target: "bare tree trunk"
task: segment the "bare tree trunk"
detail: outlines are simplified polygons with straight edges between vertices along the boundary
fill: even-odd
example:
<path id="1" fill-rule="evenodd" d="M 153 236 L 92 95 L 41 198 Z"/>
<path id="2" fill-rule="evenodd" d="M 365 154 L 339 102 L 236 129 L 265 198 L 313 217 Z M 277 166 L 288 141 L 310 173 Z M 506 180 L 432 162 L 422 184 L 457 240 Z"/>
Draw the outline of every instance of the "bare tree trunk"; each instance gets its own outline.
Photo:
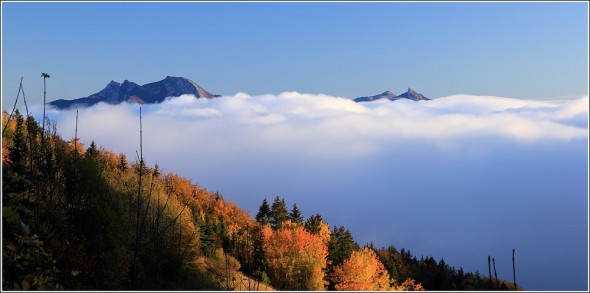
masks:
<path id="1" fill-rule="evenodd" d="M 226 278 L 226 290 L 230 290 L 230 277 L 229 262 L 227 254 L 228 253 L 224 251 L 225 259 Z"/>
<path id="2" fill-rule="evenodd" d="M 160 198 L 158 194 L 157 196 L 157 206 L 156 221 L 155 242 L 156 250 L 155 248 L 156 268 L 156 284 L 155 289 L 158 290 L 159 278 L 159 255 L 160 251 L 159 244 L 160 241 L 159 236 L 159 231 L 160 211 Z"/>
<path id="3" fill-rule="evenodd" d="M 2 130 L 2 133 L 4 133 L 16 109 L 16 107 L 20 93 L 22 89 L 22 81 L 23 77 L 21 75 L 21 78 L 19 88 L 15 102 L 12 110 Z M 23 93 L 24 95 L 24 92 Z"/>
<path id="4" fill-rule="evenodd" d="M 513 271 L 514 290 L 516 291 L 517 290 L 517 286 L 515 274 L 515 249 L 513 249 L 512 257 Z"/>
<path id="5" fill-rule="evenodd" d="M 182 230 L 182 212 L 179 217 L 179 235 L 178 254 L 178 273 L 176 277 L 176 282 L 175 286 L 176 290 L 178 290 L 178 286 L 179 276 L 181 269 L 181 256 Z"/>
<path id="6" fill-rule="evenodd" d="M 495 278 L 496 282 L 497 289 L 498 288 L 500 288 L 499 281 L 498 282 L 496 267 L 495 262 L 495 258 L 492 258 L 493 265 Z"/>
<path id="7" fill-rule="evenodd" d="M 488 256 L 488 264 L 489 280 L 489 286 L 491 290 L 493 287 L 491 272 L 491 256 Z"/>

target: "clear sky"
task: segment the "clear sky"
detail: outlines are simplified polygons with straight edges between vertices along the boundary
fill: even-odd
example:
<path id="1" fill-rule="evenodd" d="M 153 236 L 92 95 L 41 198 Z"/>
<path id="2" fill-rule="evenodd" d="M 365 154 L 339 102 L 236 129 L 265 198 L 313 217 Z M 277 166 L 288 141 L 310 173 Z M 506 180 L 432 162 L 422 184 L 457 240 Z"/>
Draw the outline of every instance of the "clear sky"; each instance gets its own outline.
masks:
<path id="1" fill-rule="evenodd" d="M 22 75 L 27 99 L 38 103 L 42 98 L 42 72 L 49 73 L 47 100 L 79 98 L 100 91 L 111 80 L 122 82 L 126 79 L 141 84 L 157 81 L 169 75 L 189 78 L 215 94 L 232 95 L 240 91 L 252 94 L 277 94 L 284 91 L 319 93 L 352 98 L 380 93 L 388 89 L 399 94 L 411 87 L 430 98 L 459 94 L 488 95 L 529 99 L 588 95 L 588 4 L 583 2 L 493 3 L 422 2 L 336 3 L 249 3 L 152 2 L 134 3 L 87 2 L 33 3 L 2 2 L 2 97 L 4 109 L 11 107 Z"/>

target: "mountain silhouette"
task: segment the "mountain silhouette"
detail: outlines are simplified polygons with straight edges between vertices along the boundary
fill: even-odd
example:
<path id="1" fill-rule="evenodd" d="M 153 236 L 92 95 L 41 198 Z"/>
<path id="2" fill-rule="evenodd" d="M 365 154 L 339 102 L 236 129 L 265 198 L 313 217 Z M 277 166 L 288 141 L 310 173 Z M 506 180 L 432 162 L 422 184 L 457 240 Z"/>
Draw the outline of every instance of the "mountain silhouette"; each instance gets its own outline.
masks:
<path id="1" fill-rule="evenodd" d="M 396 96 L 393 92 L 389 91 L 384 92 L 380 94 L 372 96 L 360 97 L 354 99 L 355 102 L 368 102 L 383 99 L 387 99 L 393 101 L 400 99 L 408 99 L 416 101 L 425 100 L 430 100 L 421 94 L 417 92 L 410 88 L 404 93 Z"/>
<path id="2" fill-rule="evenodd" d="M 60 109 L 64 109 L 82 107 L 88 107 L 100 102 L 104 102 L 110 104 L 118 104 L 123 102 L 127 102 L 143 104 L 159 103 L 163 101 L 168 97 L 174 97 L 186 94 L 190 94 L 194 95 L 198 98 L 205 98 L 209 99 L 221 96 L 215 95 L 207 91 L 191 80 L 186 78 L 168 76 L 163 80 L 143 85 L 139 85 L 133 82 L 126 80 L 122 83 L 112 81 L 102 90 L 89 96 L 71 100 L 60 99 L 50 102 L 49 104 Z"/>

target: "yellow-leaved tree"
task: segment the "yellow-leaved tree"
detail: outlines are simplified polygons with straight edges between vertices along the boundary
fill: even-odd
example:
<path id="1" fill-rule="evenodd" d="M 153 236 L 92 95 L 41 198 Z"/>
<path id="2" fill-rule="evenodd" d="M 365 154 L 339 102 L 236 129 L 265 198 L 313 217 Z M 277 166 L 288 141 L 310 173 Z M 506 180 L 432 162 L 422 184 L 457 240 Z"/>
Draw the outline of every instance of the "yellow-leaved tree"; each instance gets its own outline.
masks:
<path id="1" fill-rule="evenodd" d="M 360 251 L 354 251 L 350 257 L 334 269 L 333 281 L 334 281 L 336 290 L 353 291 L 374 291 L 391 290 L 390 277 L 387 271 L 377 257 L 376 253 L 371 249 L 366 247 Z"/>
<path id="2" fill-rule="evenodd" d="M 279 230 L 272 230 L 267 224 L 262 228 L 262 232 L 264 239 L 264 246 L 266 255 L 267 271 L 273 286 L 278 289 L 285 290 L 324 290 L 324 270 L 326 266 L 328 251 L 326 245 L 320 236 L 312 234 L 305 230 L 303 225 L 292 223 L 288 219 Z"/>

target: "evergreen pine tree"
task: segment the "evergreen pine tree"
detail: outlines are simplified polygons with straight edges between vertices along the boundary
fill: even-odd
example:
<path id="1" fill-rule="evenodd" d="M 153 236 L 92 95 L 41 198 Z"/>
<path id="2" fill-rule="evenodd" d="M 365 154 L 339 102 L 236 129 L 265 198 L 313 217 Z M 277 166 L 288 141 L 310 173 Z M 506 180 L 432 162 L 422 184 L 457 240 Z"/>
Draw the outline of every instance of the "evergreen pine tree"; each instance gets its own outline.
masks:
<path id="1" fill-rule="evenodd" d="M 303 218 L 301 212 L 298 208 L 296 203 L 294 203 L 292 209 L 289 214 L 288 217 L 292 222 L 297 223 L 303 223 Z"/>
<path id="2" fill-rule="evenodd" d="M 2 160 L 2 169 L 3 167 L 2 178 L 3 208 L 12 212 L 16 215 L 20 214 L 20 217 L 14 218 L 22 220 L 26 224 L 30 224 L 33 217 L 32 208 L 34 205 L 34 196 L 33 187 L 29 164 L 31 159 L 28 154 L 28 150 L 23 116 L 16 110 L 14 115 L 16 126 L 12 139 L 12 145 L 8 145 L 8 153 L 7 160 Z"/>
<path id="3" fill-rule="evenodd" d="M 24 190 L 23 182 L 19 182 L 19 177 L 25 178 L 27 168 L 27 146 L 25 134 L 23 127 L 24 123 L 24 119 L 17 109 L 15 113 L 16 128 L 13 137 L 13 144 L 8 147 L 9 152 L 8 156 L 8 160 L 10 163 L 7 169 L 9 174 L 5 171 L 5 175 L 12 175 L 14 178 L 9 178 L 9 180 L 5 181 L 3 185 L 3 189 L 13 187 L 21 187 L 16 189 L 21 192 Z M 7 184 L 11 179 L 19 183 Z"/>
<path id="4" fill-rule="evenodd" d="M 270 221 L 271 227 L 275 230 L 277 230 L 281 228 L 284 221 L 288 219 L 288 213 L 284 199 L 281 199 L 277 196 L 276 196 L 273 203 L 271 207 L 271 216 Z"/>
<path id="5" fill-rule="evenodd" d="M 266 198 L 265 198 L 262 203 L 256 216 L 256 221 L 262 225 L 265 225 L 269 223 L 271 215 L 271 212 L 270 207 Z"/>
<path id="6" fill-rule="evenodd" d="M 259 282 L 263 280 L 263 274 L 266 270 L 266 256 L 264 248 L 264 238 L 261 231 L 260 227 L 255 227 L 253 230 L 253 259 L 252 263 L 253 277 Z"/>
<path id="7" fill-rule="evenodd" d="M 332 275 L 334 268 L 341 264 L 346 260 L 350 258 L 354 250 L 355 251 L 359 251 L 360 247 L 354 240 L 352 235 L 348 229 L 346 229 L 342 226 L 338 227 L 334 226 L 333 230 L 330 236 L 330 240 L 328 243 L 328 252 L 329 250 L 328 259 L 328 266 L 327 271 Z M 331 290 L 335 290 L 335 283 L 331 279 L 327 289 Z"/>
<path id="8" fill-rule="evenodd" d="M 321 229 L 321 225 L 323 222 L 323 220 L 320 214 L 316 214 L 311 216 L 310 216 L 306 222 L 304 224 L 305 229 L 312 234 L 317 235 L 319 234 Z"/>
<path id="9" fill-rule="evenodd" d="M 123 154 L 120 155 L 120 160 L 118 166 L 119 171 L 123 172 L 127 170 L 128 166 L 128 163 L 125 155 Z"/>
<path id="10" fill-rule="evenodd" d="M 331 234 L 330 241 L 328 242 L 329 254 L 328 259 L 332 261 L 332 265 L 336 266 L 340 264 L 345 260 L 349 258 L 353 251 L 357 251 L 360 250 L 360 246 L 355 242 L 352 235 L 348 229 L 346 229 L 342 226 L 339 227 L 335 226 Z"/>

